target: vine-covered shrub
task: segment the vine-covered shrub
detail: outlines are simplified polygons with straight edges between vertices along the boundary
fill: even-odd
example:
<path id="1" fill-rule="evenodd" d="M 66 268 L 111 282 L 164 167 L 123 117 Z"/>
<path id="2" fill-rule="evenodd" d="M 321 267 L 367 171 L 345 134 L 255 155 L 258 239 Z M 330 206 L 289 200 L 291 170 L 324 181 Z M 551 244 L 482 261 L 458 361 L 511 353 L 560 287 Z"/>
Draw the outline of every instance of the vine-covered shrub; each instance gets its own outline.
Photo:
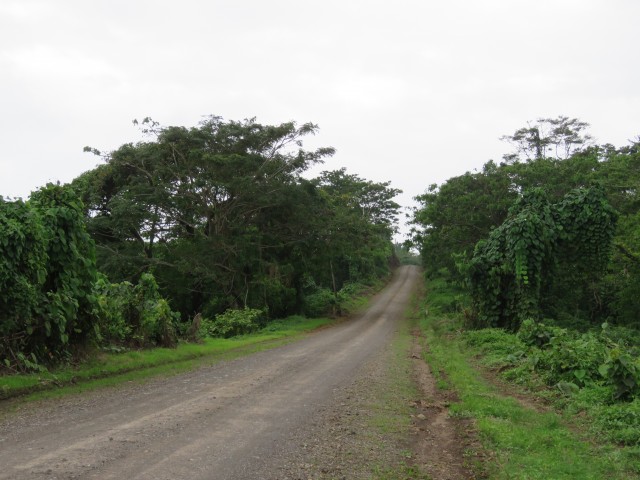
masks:
<path id="1" fill-rule="evenodd" d="M 82 203 L 70 188 L 49 184 L 33 194 L 28 202 L 0 200 L 0 358 L 5 367 L 16 370 L 27 370 L 40 363 L 47 363 L 68 354 L 71 347 L 84 341 L 93 334 L 95 298 L 92 293 L 92 286 L 96 278 L 94 245 L 85 228 Z"/>
<path id="2" fill-rule="evenodd" d="M 112 284 L 103 276 L 96 282 L 95 288 L 99 307 L 97 311 L 100 320 L 98 325 L 101 341 L 106 344 L 116 344 L 140 347 L 155 345 L 166 347 L 173 347 L 177 344 L 176 326 L 180 319 L 179 313 L 172 311 L 165 299 L 161 297 L 157 284 L 152 274 L 145 273 L 141 276 L 137 286 L 127 282 Z"/>
<path id="3" fill-rule="evenodd" d="M 556 231 L 550 206 L 543 192 L 536 188 L 519 198 L 510 211 L 510 215 L 505 222 L 491 233 L 488 240 L 478 242 L 469 269 L 471 289 L 476 313 L 476 327 L 499 327 L 516 330 L 522 320 L 536 314 L 537 306 L 542 280 L 548 267 L 550 253 L 553 249 L 556 241 Z"/>
<path id="4" fill-rule="evenodd" d="M 13 349 L 20 350 L 29 335 L 33 334 L 36 313 L 41 307 L 43 296 L 42 288 L 47 272 L 46 237 L 39 213 L 29 205 L 21 201 L 7 202 L 0 197 L 0 334 L 2 338 L 2 356 L 6 358 Z"/>
<path id="5" fill-rule="evenodd" d="M 559 203 L 554 206 L 554 212 L 561 242 L 559 246 L 559 258 L 565 266 L 572 266 L 576 274 L 588 274 L 592 278 L 597 277 L 604 272 L 610 257 L 617 218 L 617 214 L 607 201 L 603 189 L 596 187 L 585 189 L 577 189 L 570 192 Z"/>
<path id="6" fill-rule="evenodd" d="M 58 185 L 49 184 L 31 195 L 30 201 L 40 213 L 47 240 L 47 275 L 43 287 L 46 297 L 44 316 L 45 335 L 53 340 L 49 343 L 53 348 L 58 339 L 63 345 L 68 343 L 71 336 L 74 344 L 92 333 L 94 320 L 92 313 L 95 299 L 92 293 L 92 287 L 97 277 L 94 242 L 86 231 L 84 219 L 84 206 L 72 189 Z"/>
<path id="7" fill-rule="evenodd" d="M 595 187 L 571 191 L 558 204 L 550 204 L 542 190 L 534 189 L 527 192 L 515 203 L 504 223 L 492 231 L 488 239 L 478 242 L 468 268 L 474 311 L 471 325 L 477 328 L 498 327 L 516 331 L 525 318 L 541 318 L 544 291 L 547 309 L 556 297 L 569 297 L 577 303 L 582 300 L 580 293 L 591 287 L 593 281 L 602 275 L 610 254 L 615 225 L 616 214 L 607 202 L 601 189 Z M 562 278 L 569 278 L 575 286 L 570 287 L 579 293 L 564 291 L 554 297 L 553 291 L 554 285 L 563 285 Z"/>

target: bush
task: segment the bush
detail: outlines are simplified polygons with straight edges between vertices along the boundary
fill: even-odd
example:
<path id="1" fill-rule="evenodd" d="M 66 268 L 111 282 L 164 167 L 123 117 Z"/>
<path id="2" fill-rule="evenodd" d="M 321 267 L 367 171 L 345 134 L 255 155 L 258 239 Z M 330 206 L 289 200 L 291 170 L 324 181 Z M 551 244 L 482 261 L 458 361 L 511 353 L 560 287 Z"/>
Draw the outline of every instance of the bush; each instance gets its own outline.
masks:
<path id="1" fill-rule="evenodd" d="M 139 347 L 154 345 L 166 347 L 173 347 L 177 344 L 176 325 L 180 318 L 179 313 L 172 311 L 166 300 L 161 297 L 158 287 L 152 274 L 143 274 L 136 286 L 128 282 L 112 284 L 102 275 L 95 284 L 95 291 L 98 301 L 98 308 L 96 313 L 99 319 L 98 328 L 100 337 L 103 344 L 127 344 Z"/>
<path id="2" fill-rule="evenodd" d="M 542 348 L 548 345 L 553 338 L 563 338 L 567 336 L 567 330 L 552 326 L 548 326 L 541 322 L 537 322 L 531 319 L 525 319 L 522 323 L 517 333 L 517 337 L 525 344 L 529 346 L 534 346 Z"/>
<path id="3" fill-rule="evenodd" d="M 528 319 L 523 321 L 518 331 L 517 336 L 524 344 L 530 347 L 527 355 L 530 366 L 541 374 L 548 385 L 557 385 L 564 393 L 574 391 L 579 387 L 599 381 L 601 377 L 598 370 L 606 355 L 606 348 L 600 337 L 592 333 L 587 333 L 579 335 L 575 332 Z"/>
<path id="4" fill-rule="evenodd" d="M 614 344 L 607 350 L 605 360 L 598 370 L 608 384 L 616 388 L 615 399 L 631 399 L 637 396 L 640 392 L 640 359 L 632 355 L 621 346 Z"/>
<path id="5" fill-rule="evenodd" d="M 256 309 L 245 308 L 243 309 L 230 309 L 221 314 L 215 316 L 215 320 L 203 320 L 201 327 L 203 337 L 204 336 L 228 338 L 257 331 L 265 325 L 265 315 L 263 311 Z"/>
<path id="6" fill-rule="evenodd" d="M 319 317 L 329 313 L 336 307 L 336 300 L 334 294 L 329 289 L 323 288 L 318 288 L 316 291 L 305 296 L 304 301 L 304 313 L 310 317 Z"/>
<path id="7" fill-rule="evenodd" d="M 161 297 L 157 284 L 153 275 L 149 273 L 144 273 L 141 277 L 135 289 L 135 298 L 139 314 L 139 320 L 138 333 L 142 338 L 143 342 L 146 343 L 150 341 L 156 345 L 167 347 L 173 347 L 177 344 L 175 325 L 180 319 L 180 314 L 176 312 L 172 312 L 166 300 Z"/>
<path id="8" fill-rule="evenodd" d="M 131 337 L 133 328 L 129 320 L 135 315 L 131 310 L 135 308 L 133 296 L 134 292 L 134 286 L 129 282 L 125 282 L 113 284 L 109 282 L 106 276 L 100 274 L 98 279 L 95 284 L 94 289 L 97 300 L 96 316 L 98 317 L 98 330 L 100 342 L 108 344 L 124 344 L 128 342 Z"/>
<path id="9" fill-rule="evenodd" d="M 575 338 L 571 338 L 566 332 L 562 335 L 554 336 L 545 347 L 537 356 L 533 356 L 536 369 L 540 371 L 542 376 L 546 379 L 548 384 L 556 384 L 560 382 L 570 382 L 582 387 L 600 380 L 599 368 L 602 364 L 606 355 L 606 347 L 594 333 L 583 334 Z"/>

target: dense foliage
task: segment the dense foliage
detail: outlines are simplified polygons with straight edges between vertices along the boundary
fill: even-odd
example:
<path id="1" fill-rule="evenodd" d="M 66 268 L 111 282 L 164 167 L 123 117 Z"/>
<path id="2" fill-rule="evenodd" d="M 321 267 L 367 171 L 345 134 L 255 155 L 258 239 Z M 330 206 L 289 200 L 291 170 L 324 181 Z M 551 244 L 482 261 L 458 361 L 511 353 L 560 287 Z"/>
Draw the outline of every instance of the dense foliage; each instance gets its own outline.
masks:
<path id="1" fill-rule="evenodd" d="M 263 311 L 256 309 L 245 308 L 243 309 L 230 309 L 223 313 L 216 315 L 215 320 L 207 320 L 202 324 L 200 333 L 204 336 L 219 337 L 227 338 L 254 332 L 265 326 L 265 317 Z"/>
<path id="2" fill-rule="evenodd" d="M 468 318 L 474 326 L 498 326 L 515 330 L 525 318 L 551 318 L 566 324 L 584 328 L 604 322 L 640 327 L 640 305 L 637 301 L 640 288 L 640 233 L 638 217 L 640 177 L 640 143 L 620 148 L 609 145 L 596 146 L 585 132 L 588 124 L 565 117 L 554 119 L 542 119 L 504 138 L 516 147 L 516 152 L 506 155 L 502 163 L 488 162 L 481 171 L 452 178 L 440 186 L 432 185 L 418 200 L 420 205 L 414 215 L 414 241 L 420 250 L 427 276 L 442 275 L 467 287 L 474 301 Z"/>
<path id="3" fill-rule="evenodd" d="M 640 396 L 640 363 L 637 350 L 627 338 L 620 338 L 618 329 L 612 329 L 606 323 L 600 329 L 584 333 L 529 320 L 524 322 L 517 334 L 491 328 L 466 332 L 464 338 L 469 345 L 481 349 L 486 356 L 486 361 L 501 370 L 503 378 L 536 387 L 538 381 L 552 388 L 552 392 L 564 399 L 559 404 L 572 413 L 588 414 L 592 419 L 591 427 L 595 432 L 621 444 L 640 445 L 640 416 L 638 416 Z"/>
<path id="4" fill-rule="evenodd" d="M 640 265 L 640 140 L 620 149 L 609 145 L 596 146 L 584 131 L 587 125 L 574 118 L 542 119 L 504 138 L 517 148 L 500 163 L 488 162 L 482 171 L 450 179 L 441 186 L 432 186 L 417 200 L 421 203 L 414 216 L 414 241 L 421 251 L 430 289 L 428 306 L 444 316 L 458 332 L 463 322 L 470 329 L 462 334 L 468 346 L 481 349 L 485 363 L 497 369 L 504 377 L 542 391 L 569 412 L 587 420 L 593 433 L 636 450 L 640 442 Z"/>
<path id="5" fill-rule="evenodd" d="M 301 139 L 318 131 L 314 124 L 261 125 L 253 119 L 239 122 L 210 117 L 195 127 L 162 127 L 148 118 L 141 122 L 146 141 L 124 145 L 103 157 L 105 162 L 75 179 L 69 186 L 50 185 L 38 191 L 26 202 L 0 199 L 0 359 L 8 370 L 33 369 L 69 357 L 80 346 L 91 344 L 109 348 L 173 346 L 180 335 L 194 339 L 201 333 L 226 337 L 250 332 L 271 319 L 299 312 L 314 315 L 339 314 L 343 302 L 358 284 L 367 284 L 387 275 L 395 260 L 392 241 L 399 205 L 392 199 L 400 192 L 387 182 L 375 183 L 341 170 L 324 172 L 312 180 L 301 175 L 335 151 L 331 148 L 305 150 Z"/>
<path id="6" fill-rule="evenodd" d="M 39 359 L 55 359 L 67 353 L 70 344 L 78 343 L 93 332 L 92 312 L 95 304 L 95 298 L 92 291 L 96 275 L 94 245 L 85 228 L 82 204 L 70 188 L 50 184 L 34 193 L 28 202 L 0 200 L 0 303 L 0 355 L 6 367 L 37 364 Z"/>
<path id="7" fill-rule="evenodd" d="M 87 209 L 87 228 L 97 243 L 98 267 L 114 281 L 135 280 L 141 273 L 152 271 L 163 293 L 185 319 L 199 312 L 210 319 L 230 308 L 258 308 L 275 317 L 305 310 L 305 297 L 326 289 L 336 294 L 346 282 L 367 280 L 386 274 L 392 250 L 391 239 L 398 206 L 392 199 L 399 191 L 384 183 L 369 182 L 342 170 L 323 173 L 318 179 L 306 180 L 300 174 L 334 152 L 329 147 L 307 152 L 302 147 L 302 138 L 317 131 L 313 124 L 265 126 L 252 121 L 226 122 L 215 116 L 192 128 L 177 127 L 159 128 L 152 121 L 145 122 L 151 141 L 124 145 L 107 156 L 106 163 L 76 179 L 74 186 L 84 199 Z"/>
<path id="8" fill-rule="evenodd" d="M 475 310 L 474 322 L 476 326 L 517 329 L 522 321 L 528 318 L 539 318 L 544 310 L 550 311 L 554 306 L 554 297 L 563 295 L 568 281 L 573 285 L 573 296 L 577 295 L 580 302 L 589 302 L 590 286 L 601 277 L 608 262 L 616 215 L 606 200 L 602 191 L 596 188 L 572 190 L 558 203 L 550 204 L 541 190 L 529 190 L 516 201 L 505 221 L 490 233 L 488 240 L 481 240 L 477 245 L 469 265 L 469 278 Z"/>
<path id="9" fill-rule="evenodd" d="M 446 339 L 447 349 L 459 352 L 458 341 L 472 349 L 463 351 L 476 365 L 480 363 L 494 372 L 487 377 L 500 376 L 502 380 L 516 383 L 527 388 L 529 393 L 562 410 L 599 437 L 627 446 L 623 451 L 629 454 L 636 471 L 638 466 L 637 455 L 640 444 L 640 330 L 605 323 L 584 331 L 557 325 L 557 321 L 553 319 L 538 320 L 526 319 L 515 333 L 502 328 L 464 329 L 464 312 L 458 307 L 467 297 L 459 284 L 447 281 L 441 276 L 426 281 L 428 292 L 425 311 L 431 328 L 437 329 L 439 337 Z M 442 356 L 446 360 L 449 354 L 445 352 Z"/>

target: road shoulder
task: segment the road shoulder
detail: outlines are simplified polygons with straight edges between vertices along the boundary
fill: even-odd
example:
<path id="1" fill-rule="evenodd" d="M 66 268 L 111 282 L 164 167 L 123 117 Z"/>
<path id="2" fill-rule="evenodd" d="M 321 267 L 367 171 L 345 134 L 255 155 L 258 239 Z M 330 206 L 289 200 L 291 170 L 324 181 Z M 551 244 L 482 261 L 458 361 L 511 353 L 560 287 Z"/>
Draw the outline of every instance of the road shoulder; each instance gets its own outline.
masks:
<path id="1" fill-rule="evenodd" d="M 292 439 L 301 446 L 295 458 L 289 459 L 281 466 L 281 478 L 290 480 L 309 479 L 377 479 L 381 480 L 438 479 L 467 479 L 476 477 L 469 465 L 479 459 L 475 454 L 478 446 L 473 433 L 473 427 L 462 420 L 450 418 L 448 414 L 446 392 L 437 389 L 435 381 L 421 353 L 424 343 L 416 329 L 418 297 L 415 296 L 412 307 L 399 323 L 392 342 L 366 363 L 352 383 L 335 391 L 331 402 L 323 407 L 312 422 L 312 428 Z"/>

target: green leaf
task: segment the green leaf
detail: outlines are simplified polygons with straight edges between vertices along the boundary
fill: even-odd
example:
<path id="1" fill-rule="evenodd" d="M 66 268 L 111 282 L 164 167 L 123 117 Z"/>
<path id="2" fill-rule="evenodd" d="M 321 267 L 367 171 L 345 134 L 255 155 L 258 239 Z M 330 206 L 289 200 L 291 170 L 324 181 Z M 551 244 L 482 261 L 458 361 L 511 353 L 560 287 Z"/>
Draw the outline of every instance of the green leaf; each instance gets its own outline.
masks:
<path id="1" fill-rule="evenodd" d="M 606 378 L 609 376 L 609 371 L 610 373 L 611 368 L 610 364 L 603 364 L 598 367 L 598 371 L 600 374 L 602 376 Z"/>
<path id="2" fill-rule="evenodd" d="M 562 394 L 569 396 L 579 391 L 579 387 L 574 383 L 570 382 L 566 382 L 562 381 L 564 382 L 560 382 L 556 385 Z"/>
<path id="3" fill-rule="evenodd" d="M 573 373 L 576 378 L 581 381 L 586 377 L 586 370 L 582 369 L 578 370 L 574 370 Z"/>

